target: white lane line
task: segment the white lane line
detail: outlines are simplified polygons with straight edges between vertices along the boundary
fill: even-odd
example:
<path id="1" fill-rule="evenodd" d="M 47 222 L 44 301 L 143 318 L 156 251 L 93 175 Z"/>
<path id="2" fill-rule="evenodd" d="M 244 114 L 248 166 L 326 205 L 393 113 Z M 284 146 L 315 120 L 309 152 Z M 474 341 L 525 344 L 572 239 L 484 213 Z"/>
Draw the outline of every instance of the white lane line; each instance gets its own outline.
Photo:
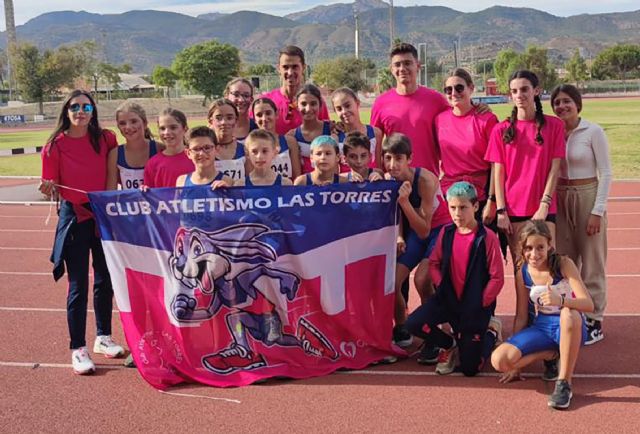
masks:
<path id="1" fill-rule="evenodd" d="M 357 370 L 353 371 L 336 371 L 335 373 L 339 375 L 361 375 L 384 376 L 412 376 L 417 377 L 421 376 L 436 377 L 443 377 L 433 371 L 400 371 L 378 370 Z M 24 362 L 10 362 L 0 361 L 0 367 L 17 367 L 33 369 L 42 368 L 50 368 L 67 369 L 72 368 L 72 364 L 52 363 Z M 573 375 L 574 378 L 597 379 L 640 379 L 640 374 L 582 374 L 578 373 Z M 240 401 L 224 398 L 218 398 L 196 395 L 183 394 L 171 392 L 163 392 L 171 395 L 191 397 L 198 397 L 223 400 L 236 403 Z M 97 365 L 98 369 L 126 370 L 131 369 L 121 365 Z M 482 372 L 476 375 L 479 377 L 498 377 L 502 374 L 495 372 Z M 540 377 L 541 373 L 523 373 L 523 377 L 534 378 Z M 452 376 L 462 376 L 462 373 L 453 373 Z"/>
<path id="2" fill-rule="evenodd" d="M 604 314 L 605 319 L 606 318 L 617 317 L 628 317 L 632 318 L 636 317 L 640 317 L 640 313 L 608 313 Z M 514 312 L 509 312 L 507 313 L 503 312 L 502 312 L 495 313 L 495 316 L 504 317 L 512 317 L 514 316 Z"/>
<path id="3" fill-rule="evenodd" d="M 636 278 L 640 277 L 640 274 L 607 274 L 606 277 L 609 278 Z M 505 274 L 504 278 L 509 278 L 513 279 L 515 275 L 511 274 Z"/>
<path id="4" fill-rule="evenodd" d="M 640 227 L 630 227 L 632 228 L 626 227 L 628 228 L 608 228 L 608 231 L 636 231 L 640 230 Z"/>
<path id="5" fill-rule="evenodd" d="M 42 219 L 43 221 L 46 220 L 47 216 L 45 215 L 0 215 L 0 218 L 17 218 L 15 219 L 33 218 Z M 57 214 L 56 216 L 55 214 L 51 216 L 51 219 L 57 218 Z M 610 215 L 614 215 L 612 214 L 607 214 Z"/>
<path id="6" fill-rule="evenodd" d="M 21 276 L 19 275 L 36 276 L 52 276 L 52 272 L 31 272 L 11 271 L 0 271 L 0 275 L 16 275 Z"/>
<path id="7" fill-rule="evenodd" d="M 443 377 L 439 374 L 438 374 L 433 371 L 405 371 L 361 370 L 359 371 L 337 371 L 336 374 L 343 375 L 362 375 L 385 376 L 411 376 L 418 377 L 422 376 L 433 377 Z M 573 374 L 573 378 L 598 379 L 640 379 L 640 374 Z M 482 372 L 477 374 L 478 377 L 498 377 L 502 374 L 495 372 L 490 372 L 488 373 Z M 538 378 L 542 375 L 539 373 L 523 373 L 522 376 L 530 378 Z M 458 376 L 463 376 L 463 374 L 457 372 L 449 375 Z"/>
<path id="8" fill-rule="evenodd" d="M 18 307 L 4 306 L 0 306 L 0 311 L 15 312 L 46 312 L 65 313 L 68 311 L 64 308 L 50 308 L 28 307 Z M 91 313 L 96 313 L 93 309 L 86 310 Z M 119 313 L 119 310 L 112 310 L 112 313 Z"/>
<path id="9" fill-rule="evenodd" d="M 40 368 L 63 368 L 65 369 L 72 368 L 72 364 L 52 363 L 24 362 L 10 362 L 0 361 L 0 367 L 20 367 L 33 369 Z M 98 364 L 97 367 L 99 369 L 114 369 L 112 370 L 130 369 L 122 365 L 102 365 Z"/>
<path id="10" fill-rule="evenodd" d="M 613 212 L 611 213 L 607 213 L 607 216 L 615 216 L 632 215 L 640 215 L 640 212 Z"/>
<path id="11" fill-rule="evenodd" d="M 187 394 L 183 393 L 170 392 L 159 390 L 159 392 L 163 394 L 181 397 L 200 398 L 229 402 L 230 403 L 241 404 L 240 400 L 226 398 L 214 397 L 202 395 Z"/>
<path id="12" fill-rule="evenodd" d="M 51 251 L 52 249 L 51 247 L 47 248 L 33 247 L 6 247 L 0 246 L 0 250 L 5 250 L 26 251 Z"/>
<path id="13" fill-rule="evenodd" d="M 54 230 L 34 229 L 0 229 L 0 232 L 6 232 L 17 233 L 15 232 L 22 233 L 53 233 L 56 231 Z"/>

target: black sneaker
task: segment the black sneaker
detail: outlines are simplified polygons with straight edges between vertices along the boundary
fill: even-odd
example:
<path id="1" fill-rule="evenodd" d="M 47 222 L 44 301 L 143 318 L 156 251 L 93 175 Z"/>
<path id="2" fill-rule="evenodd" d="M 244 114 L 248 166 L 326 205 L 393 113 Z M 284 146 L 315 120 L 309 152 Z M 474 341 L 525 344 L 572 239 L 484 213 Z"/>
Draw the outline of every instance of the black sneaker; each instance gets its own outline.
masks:
<path id="1" fill-rule="evenodd" d="M 404 348 L 410 346 L 413 341 L 413 337 L 406 328 L 404 324 L 399 324 L 394 327 L 393 332 L 393 339 L 394 343 L 400 347 Z"/>
<path id="2" fill-rule="evenodd" d="M 591 345 L 597 342 L 602 340 L 604 337 L 602 329 L 601 321 L 588 319 L 586 320 L 587 332 L 587 337 L 585 341 L 584 345 Z"/>
<path id="3" fill-rule="evenodd" d="M 559 358 L 557 357 L 551 360 L 543 360 L 544 370 L 542 376 L 542 380 L 551 382 L 552 381 L 557 381 L 559 374 L 558 364 Z"/>
<path id="4" fill-rule="evenodd" d="M 438 363 L 439 352 L 439 348 L 425 343 L 422 345 L 421 349 L 417 358 L 417 363 L 424 365 L 434 365 Z"/>
<path id="5" fill-rule="evenodd" d="M 136 367 L 135 362 L 131 354 L 129 354 L 123 364 L 124 366 L 130 368 L 134 368 Z"/>
<path id="6" fill-rule="evenodd" d="M 565 380 L 557 380 L 555 384 L 555 388 L 553 393 L 549 397 L 548 406 L 557 409 L 565 409 L 569 407 L 572 396 L 572 392 L 571 385 Z"/>

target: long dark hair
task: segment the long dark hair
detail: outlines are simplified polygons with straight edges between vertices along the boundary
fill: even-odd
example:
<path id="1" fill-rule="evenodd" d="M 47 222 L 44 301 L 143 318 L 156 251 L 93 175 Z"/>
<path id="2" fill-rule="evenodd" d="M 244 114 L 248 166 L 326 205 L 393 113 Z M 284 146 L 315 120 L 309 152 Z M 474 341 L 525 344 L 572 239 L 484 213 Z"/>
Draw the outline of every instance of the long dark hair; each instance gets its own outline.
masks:
<path id="1" fill-rule="evenodd" d="M 520 232 L 519 241 L 521 249 L 521 256 L 518 260 L 518 268 L 522 267 L 525 261 L 524 257 L 525 253 L 525 246 L 528 238 L 535 235 L 544 237 L 549 244 L 550 248 L 547 254 L 548 265 L 551 276 L 561 276 L 561 264 L 562 256 L 557 253 L 553 247 L 551 247 L 552 239 L 551 233 L 546 223 L 541 220 L 529 220 L 522 228 Z"/>
<path id="2" fill-rule="evenodd" d="M 92 117 L 91 118 L 88 127 L 88 131 L 91 144 L 95 152 L 98 154 L 100 153 L 100 141 L 103 135 L 103 131 L 99 124 L 97 107 L 90 93 L 79 89 L 75 89 L 67 95 L 63 103 L 56 126 L 53 132 L 46 141 L 51 144 L 52 147 L 55 143 L 55 141 L 59 134 L 69 129 L 71 124 L 68 113 L 69 106 L 72 99 L 80 96 L 84 96 L 88 98 L 93 107 Z"/>
<path id="3" fill-rule="evenodd" d="M 534 99 L 536 111 L 535 114 L 535 119 L 537 126 L 536 142 L 541 145 L 545 142 L 541 133 L 541 129 L 545 124 L 545 120 L 542 108 L 542 104 L 539 95 L 535 95 Z M 503 131 L 503 139 L 506 144 L 512 143 L 516 136 L 516 130 L 515 126 L 517 121 L 517 107 L 514 105 L 510 118 L 510 124 L 508 128 Z M 516 79 L 523 78 L 529 81 L 534 89 L 539 86 L 539 80 L 535 73 L 528 70 L 518 70 L 513 73 L 509 79 L 509 83 Z"/>

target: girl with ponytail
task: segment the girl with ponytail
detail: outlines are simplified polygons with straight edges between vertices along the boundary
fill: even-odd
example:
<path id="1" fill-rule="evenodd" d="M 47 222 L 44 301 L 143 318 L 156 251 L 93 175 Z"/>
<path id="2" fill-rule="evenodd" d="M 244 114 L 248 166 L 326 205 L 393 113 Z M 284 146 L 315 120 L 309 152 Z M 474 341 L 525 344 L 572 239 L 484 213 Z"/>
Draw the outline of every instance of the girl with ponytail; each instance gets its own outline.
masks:
<path id="1" fill-rule="evenodd" d="M 508 242 L 514 265 L 520 254 L 520 246 L 517 241 L 520 230 L 528 220 L 540 220 L 546 222 L 553 239 L 555 239 L 555 227 L 556 205 L 555 189 L 561 160 L 565 158 L 565 140 L 563 123 L 556 118 L 543 114 L 538 77 L 532 71 L 520 70 L 512 74 L 509 81 L 511 97 L 515 104 L 511 116 L 493 129 L 485 159 L 494 164 L 494 177 L 497 220 L 498 228 L 507 235 Z"/>
<path id="2" fill-rule="evenodd" d="M 143 185 L 144 173 L 144 168 L 148 160 L 164 148 L 156 143 L 148 126 L 148 120 L 144 108 L 138 103 L 126 101 L 117 108 L 115 114 L 117 126 L 126 142 L 109 152 L 107 189 L 114 190 L 119 184 L 122 189 L 138 189 Z"/>

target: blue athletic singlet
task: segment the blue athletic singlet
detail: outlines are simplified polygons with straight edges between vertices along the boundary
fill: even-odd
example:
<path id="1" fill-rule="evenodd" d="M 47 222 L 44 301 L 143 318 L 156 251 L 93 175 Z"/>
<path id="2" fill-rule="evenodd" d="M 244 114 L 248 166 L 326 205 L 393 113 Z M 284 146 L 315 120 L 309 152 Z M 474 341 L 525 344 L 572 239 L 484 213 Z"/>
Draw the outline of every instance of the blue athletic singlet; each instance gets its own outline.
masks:
<path id="1" fill-rule="evenodd" d="M 310 149 L 310 145 L 311 141 L 307 141 L 304 137 L 302 133 L 302 126 L 298 126 L 295 130 L 294 136 L 299 145 L 301 158 L 302 170 L 303 173 L 307 173 L 313 171 L 313 166 L 310 159 L 311 150 Z M 324 121 L 322 135 L 331 135 L 331 125 L 329 121 Z"/>
<path id="2" fill-rule="evenodd" d="M 282 185 L 282 176 L 279 174 L 278 174 L 272 185 L 274 186 L 278 186 Z M 255 186 L 252 182 L 250 178 L 250 176 L 246 176 L 245 179 L 245 186 L 247 186 L 251 187 Z"/>
<path id="3" fill-rule="evenodd" d="M 306 185 L 315 185 L 313 182 L 312 178 L 310 173 L 307 173 L 306 176 Z M 333 176 L 333 180 L 332 184 L 339 184 L 339 175 L 335 174 Z"/>
<path id="4" fill-rule="evenodd" d="M 140 167 L 132 167 L 127 163 L 125 155 L 125 145 L 119 145 L 117 149 L 117 167 L 119 175 L 119 183 L 122 190 L 137 189 L 143 185 L 144 173 L 144 166 Z M 149 159 L 157 154 L 157 146 L 155 140 L 149 140 Z"/>
<path id="5" fill-rule="evenodd" d="M 194 184 L 191 178 L 192 173 L 188 173 L 185 178 L 184 187 L 202 186 L 206 186 L 210 185 L 210 183 L 204 184 Z M 212 182 L 215 181 L 222 180 L 224 174 L 220 172 L 218 172 Z"/>
<path id="6" fill-rule="evenodd" d="M 369 139 L 371 145 L 370 147 L 371 159 L 370 164 L 375 165 L 376 162 L 375 159 L 377 143 L 374 126 L 369 125 L 365 125 L 366 129 L 366 134 Z M 343 147 L 346 137 L 348 133 L 342 132 L 338 132 L 338 143 L 341 155 L 344 155 Z"/>
<path id="7" fill-rule="evenodd" d="M 283 176 L 290 178 L 293 176 L 291 164 L 291 158 L 288 145 L 286 139 L 285 135 L 279 135 L 279 140 L 280 152 L 275 157 L 272 162 L 271 167 L 275 172 Z"/>
<path id="8" fill-rule="evenodd" d="M 238 142 L 236 145 L 236 151 L 234 157 L 228 160 L 221 160 L 216 157 L 215 164 L 216 170 L 231 178 L 234 182 L 245 177 L 245 157 L 244 146 Z"/>
<path id="9" fill-rule="evenodd" d="M 249 132 L 253 131 L 254 130 L 259 128 L 253 118 L 250 118 L 249 121 Z M 244 145 L 245 139 L 246 141 L 247 136 L 243 136 L 245 137 L 237 137 L 236 139 L 239 144 Z"/>

